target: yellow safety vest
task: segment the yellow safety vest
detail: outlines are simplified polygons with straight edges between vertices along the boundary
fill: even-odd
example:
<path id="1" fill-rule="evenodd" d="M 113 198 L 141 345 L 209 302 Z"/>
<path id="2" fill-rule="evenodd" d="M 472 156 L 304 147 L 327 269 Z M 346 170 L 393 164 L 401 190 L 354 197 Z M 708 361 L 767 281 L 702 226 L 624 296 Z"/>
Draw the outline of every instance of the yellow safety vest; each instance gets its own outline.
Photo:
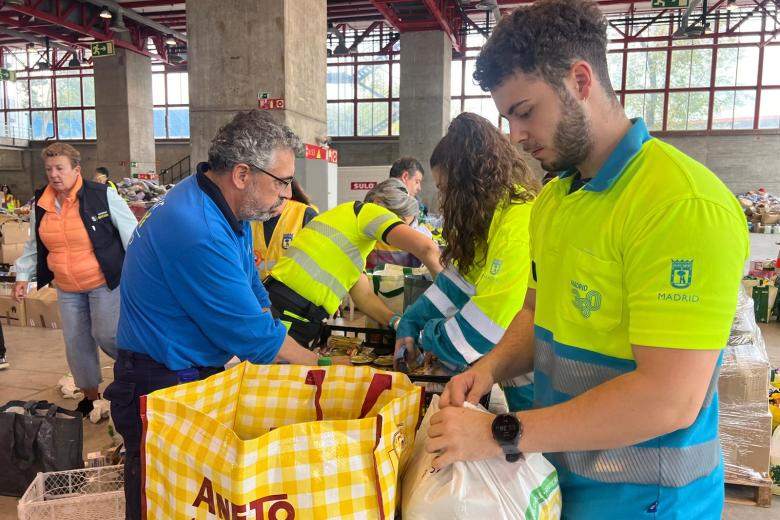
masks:
<path id="1" fill-rule="evenodd" d="M 403 223 L 396 215 L 384 208 L 372 203 L 349 202 L 340 205 L 317 216 L 297 234 L 292 244 L 272 269 L 272 276 L 315 305 L 321 306 L 329 313 L 335 312 L 341 300 L 358 280 L 365 266 L 365 259 L 379 240 L 383 240 L 391 227 Z"/>
<path id="2" fill-rule="evenodd" d="M 296 233 L 302 228 L 305 212 L 308 206 L 302 203 L 290 200 L 286 205 L 273 231 L 270 244 L 266 244 L 263 223 L 255 220 L 251 223 L 255 256 L 261 281 L 267 277 L 276 263 L 283 254 L 284 250 L 288 249 Z"/>

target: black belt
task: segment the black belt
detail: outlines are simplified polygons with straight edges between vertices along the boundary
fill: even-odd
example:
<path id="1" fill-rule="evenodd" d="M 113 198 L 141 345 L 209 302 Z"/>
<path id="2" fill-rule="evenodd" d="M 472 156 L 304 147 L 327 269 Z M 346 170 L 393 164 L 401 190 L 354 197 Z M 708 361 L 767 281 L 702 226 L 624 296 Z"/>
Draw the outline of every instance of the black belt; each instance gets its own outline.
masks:
<path id="1" fill-rule="evenodd" d="M 117 361 L 129 361 L 135 367 L 148 367 L 165 370 L 176 375 L 180 382 L 186 382 L 199 379 L 204 379 L 224 370 L 224 367 L 207 367 L 195 366 L 178 371 L 172 370 L 165 365 L 157 361 L 149 355 L 123 349 L 119 349 L 118 354 Z"/>
<path id="2" fill-rule="evenodd" d="M 315 305 L 310 301 L 303 297 L 283 283 L 271 277 L 267 277 L 263 282 L 265 287 L 268 292 L 273 306 L 280 312 L 288 310 L 308 319 L 314 323 L 319 323 L 329 317 L 329 313 L 321 306 Z"/>

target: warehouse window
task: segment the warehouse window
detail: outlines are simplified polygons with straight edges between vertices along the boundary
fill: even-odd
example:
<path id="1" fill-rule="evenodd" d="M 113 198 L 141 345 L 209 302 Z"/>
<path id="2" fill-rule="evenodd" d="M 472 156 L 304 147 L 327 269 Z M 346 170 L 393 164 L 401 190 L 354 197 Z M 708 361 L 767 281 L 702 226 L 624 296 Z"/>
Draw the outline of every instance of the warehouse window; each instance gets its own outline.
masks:
<path id="1" fill-rule="evenodd" d="M 347 29 L 345 45 L 355 51 L 347 56 L 332 56 L 328 58 L 326 87 L 327 99 L 327 119 L 328 135 L 334 137 L 384 137 L 399 134 L 400 65 L 399 60 L 399 43 L 393 39 L 393 32 L 383 24 L 360 40 L 363 32 Z M 335 49 L 338 39 L 331 35 L 328 42 L 329 49 Z"/>
<path id="2" fill-rule="evenodd" d="M 45 60 L 40 52 L 33 49 L 3 52 L 3 67 L 16 71 L 16 81 L 0 81 L 0 133 L 17 137 L 39 140 L 52 139 L 70 140 L 95 139 L 94 82 L 91 67 L 61 68 L 56 71 L 39 69 L 38 64 Z M 63 57 L 60 51 L 53 50 L 47 63 L 55 63 Z"/>
<path id="3" fill-rule="evenodd" d="M 640 20 L 622 15 L 610 15 L 608 63 L 612 84 L 630 117 L 644 117 L 651 131 L 747 130 L 780 127 L 780 69 L 772 64 L 780 63 L 780 39 L 775 38 L 777 10 L 758 11 L 745 8 L 732 13 L 722 9 L 711 10 L 709 21 L 710 29 L 700 38 L 672 38 L 678 27 L 678 19 L 660 15 L 650 27 Z"/>
<path id="4" fill-rule="evenodd" d="M 188 72 L 167 72 L 164 65 L 153 65 L 152 81 L 154 132 L 155 139 L 188 139 L 190 134 L 189 119 L 189 105 Z"/>

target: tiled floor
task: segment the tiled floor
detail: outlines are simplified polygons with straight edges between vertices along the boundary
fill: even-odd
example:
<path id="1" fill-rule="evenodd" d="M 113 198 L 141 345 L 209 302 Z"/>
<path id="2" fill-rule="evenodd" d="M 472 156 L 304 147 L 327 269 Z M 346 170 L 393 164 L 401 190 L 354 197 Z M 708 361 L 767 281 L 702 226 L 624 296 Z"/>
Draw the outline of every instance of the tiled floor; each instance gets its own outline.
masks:
<path id="1" fill-rule="evenodd" d="M 61 332 L 35 328 L 4 327 L 4 331 L 11 368 L 0 372 L 0 404 L 13 399 L 46 399 L 67 408 L 75 408 L 76 401 L 63 399 L 56 386 L 57 382 L 67 369 Z M 727 504 L 723 518 L 729 520 L 752 520 L 780 518 L 780 497 L 775 497 L 772 508 L 768 509 L 746 506 Z M 86 420 L 84 430 L 84 454 L 106 447 L 111 444 L 106 421 L 94 425 Z M 780 235 L 755 235 L 751 236 L 753 258 L 776 258 L 779 246 L 774 243 L 780 240 Z M 765 339 L 769 356 L 773 366 L 780 367 L 780 323 L 775 322 L 761 326 Z M 16 519 L 16 498 L 0 497 L 0 520 Z M 104 377 L 107 384 L 111 379 L 111 360 L 103 355 Z"/>

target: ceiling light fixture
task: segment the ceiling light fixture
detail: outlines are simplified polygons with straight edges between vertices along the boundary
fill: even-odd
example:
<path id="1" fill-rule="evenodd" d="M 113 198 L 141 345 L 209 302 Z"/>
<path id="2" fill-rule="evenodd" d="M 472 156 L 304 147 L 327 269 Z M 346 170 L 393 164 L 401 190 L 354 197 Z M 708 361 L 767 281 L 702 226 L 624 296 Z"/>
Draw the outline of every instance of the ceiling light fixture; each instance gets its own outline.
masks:
<path id="1" fill-rule="evenodd" d="M 78 55 L 74 52 L 72 55 L 72 59 L 68 62 L 67 66 L 77 68 L 81 66 L 81 63 L 77 56 Z"/>
<path id="2" fill-rule="evenodd" d="M 169 46 L 176 46 L 177 44 L 177 42 L 173 35 L 168 34 L 165 40 L 165 44 Z"/>
<path id="3" fill-rule="evenodd" d="M 737 3 L 736 5 L 736 0 L 728 0 L 726 8 L 727 11 L 732 12 L 736 11 L 738 8 Z"/>
<path id="4" fill-rule="evenodd" d="M 100 17 L 106 19 L 111 19 L 113 16 L 111 12 L 105 7 L 103 7 L 99 14 Z"/>

